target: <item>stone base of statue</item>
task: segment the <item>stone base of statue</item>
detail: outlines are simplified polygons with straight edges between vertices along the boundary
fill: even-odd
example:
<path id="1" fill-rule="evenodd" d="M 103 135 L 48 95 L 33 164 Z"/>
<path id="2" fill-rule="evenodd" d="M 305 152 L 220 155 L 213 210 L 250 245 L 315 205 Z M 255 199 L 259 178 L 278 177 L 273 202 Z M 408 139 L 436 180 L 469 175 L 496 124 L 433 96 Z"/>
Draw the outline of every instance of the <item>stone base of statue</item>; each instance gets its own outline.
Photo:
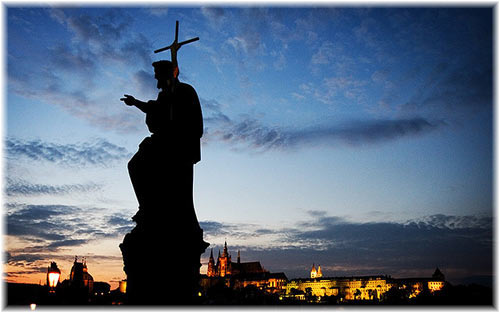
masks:
<path id="1" fill-rule="evenodd" d="M 127 275 L 127 304 L 146 305 L 166 305 L 197 304 L 199 286 L 200 256 L 209 245 L 202 240 L 202 229 L 187 236 L 170 234 L 160 220 L 149 222 L 138 222 L 136 227 L 126 235 L 120 247 L 122 251 L 124 263 L 124 270 Z"/>
<path id="2" fill-rule="evenodd" d="M 194 211 L 192 190 L 193 180 L 193 164 L 180 162 L 169 158 L 161 151 L 156 151 L 146 143 L 141 145 L 139 151 L 129 163 L 129 172 L 140 206 L 139 211 L 132 219 L 138 224 L 131 232 L 126 235 L 120 247 L 123 256 L 124 270 L 127 275 L 127 289 L 126 294 L 127 304 L 140 305 L 166 305 L 197 304 L 199 285 L 200 257 L 209 244 L 203 241 L 203 232 L 199 225 Z"/>

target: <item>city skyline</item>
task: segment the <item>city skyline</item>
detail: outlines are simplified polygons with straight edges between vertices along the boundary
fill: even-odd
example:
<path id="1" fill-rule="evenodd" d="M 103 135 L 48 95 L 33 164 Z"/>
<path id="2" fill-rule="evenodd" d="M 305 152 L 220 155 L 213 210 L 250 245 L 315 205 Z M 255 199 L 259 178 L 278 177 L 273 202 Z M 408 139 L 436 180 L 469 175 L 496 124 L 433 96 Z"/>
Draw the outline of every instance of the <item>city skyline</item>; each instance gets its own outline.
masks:
<path id="1" fill-rule="evenodd" d="M 194 86 L 200 99 L 205 125 L 201 162 L 195 166 L 195 209 L 209 247 L 201 259 L 204 273 L 211 248 L 220 249 L 225 239 L 248 260 L 259 260 L 269 271 L 279 271 L 296 278 L 318 262 L 326 276 L 391 273 L 400 277 L 421 276 L 439 267 L 451 282 L 474 276 L 492 276 L 493 152 L 493 7 L 421 8 L 320 6 L 316 7 L 231 7 L 203 6 L 79 7 L 6 5 L 6 134 L 5 138 L 6 280 L 38 283 L 49 261 L 55 261 L 65 275 L 75 255 L 86 257 L 93 275 L 100 281 L 117 282 L 125 278 L 119 244 L 133 225 L 131 218 L 138 208 L 125 165 L 148 134 L 142 113 L 118 100 L 126 93 L 144 101 L 157 98 L 152 61 L 171 58 L 169 52 L 152 52 L 173 42 L 175 21 L 180 20 L 179 41 L 201 37 L 179 51 L 180 80 Z M 166 238 L 160 249 L 169 249 L 168 242 L 183 238 Z"/>

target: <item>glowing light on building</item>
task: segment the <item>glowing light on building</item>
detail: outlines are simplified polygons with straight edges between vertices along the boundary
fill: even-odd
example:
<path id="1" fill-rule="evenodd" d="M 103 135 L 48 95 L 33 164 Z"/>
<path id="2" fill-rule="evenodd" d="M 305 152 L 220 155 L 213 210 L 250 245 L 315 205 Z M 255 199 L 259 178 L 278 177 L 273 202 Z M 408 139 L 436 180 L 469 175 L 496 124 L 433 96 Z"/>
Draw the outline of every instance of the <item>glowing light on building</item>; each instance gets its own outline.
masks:
<path id="1" fill-rule="evenodd" d="M 52 266 L 48 267 L 47 274 L 47 284 L 50 288 L 52 293 L 54 291 L 56 287 L 59 282 L 59 280 L 61 272 L 58 268 L 56 263 L 51 261 L 51 265 Z"/>
<path id="2" fill-rule="evenodd" d="M 55 288 L 57 285 L 59 281 L 60 274 L 58 273 L 49 273 L 48 275 L 49 285 L 51 288 Z"/>
<path id="3" fill-rule="evenodd" d="M 126 280 L 122 280 L 121 282 L 120 280 L 119 287 L 119 291 L 122 293 L 126 293 L 127 286 L 127 282 Z"/>

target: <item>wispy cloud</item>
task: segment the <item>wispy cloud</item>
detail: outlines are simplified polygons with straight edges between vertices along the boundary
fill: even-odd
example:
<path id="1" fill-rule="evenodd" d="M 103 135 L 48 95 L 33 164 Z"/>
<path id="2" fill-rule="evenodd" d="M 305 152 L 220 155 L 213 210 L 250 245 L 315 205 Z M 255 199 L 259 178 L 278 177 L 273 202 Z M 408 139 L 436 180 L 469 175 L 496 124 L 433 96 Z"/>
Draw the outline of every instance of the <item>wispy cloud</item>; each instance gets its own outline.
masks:
<path id="1" fill-rule="evenodd" d="M 8 138 L 6 141 L 7 157 L 15 159 L 20 158 L 26 158 L 33 161 L 43 161 L 70 166 L 85 166 L 89 165 L 108 166 L 114 162 L 130 158 L 131 154 L 124 148 L 111 143 L 103 139 L 98 139 L 92 142 L 69 144 L 60 144 L 47 142 L 39 140 L 24 140 L 12 138 Z"/>
<path id="2" fill-rule="evenodd" d="M 59 22 L 74 34 L 74 40 L 78 43 L 80 48 L 74 52 L 81 56 L 88 55 L 96 57 L 96 60 L 111 62 L 119 61 L 128 66 L 134 62 L 140 61 L 146 66 L 151 65 L 151 46 L 149 41 L 141 34 L 131 32 L 131 26 L 134 22 L 134 18 L 124 10 L 117 8 L 110 8 L 99 15 L 81 14 L 73 14 L 78 11 L 70 9 L 61 9 L 55 8 L 51 10 L 51 15 Z M 60 57 L 54 59 L 60 62 Z"/>
<path id="3" fill-rule="evenodd" d="M 259 229 L 259 225 L 252 224 L 236 223 L 227 223 L 212 221 L 200 221 L 199 223 L 204 232 L 204 234 L 208 240 L 219 237 L 224 236 L 229 236 L 232 238 L 244 239 L 250 236 L 258 234 L 265 234 L 257 230 Z"/>
<path id="4" fill-rule="evenodd" d="M 441 214 L 437 214 L 435 215 L 427 216 L 416 219 L 412 219 L 407 221 L 404 225 L 410 225 L 418 227 L 430 227 L 442 229 L 492 229 L 492 218 L 488 216 L 453 216 Z"/>
<path id="5" fill-rule="evenodd" d="M 224 24 L 224 22 L 227 22 L 227 12 L 224 8 L 218 7 L 205 6 L 201 8 L 201 12 L 203 16 L 204 17 L 209 21 L 208 25 L 209 25 L 214 28 L 217 29 L 221 28 Z"/>
<path id="6" fill-rule="evenodd" d="M 148 13 L 154 16 L 159 17 L 163 17 L 167 15 L 168 13 L 168 7 L 155 7 L 157 6 L 150 8 L 146 10 Z"/>
<path id="7" fill-rule="evenodd" d="M 325 145 L 334 146 L 340 144 L 359 145 L 385 142 L 396 139 L 424 134 L 445 125 L 443 121 L 431 121 L 421 118 L 398 119 L 353 121 L 349 123 L 340 123 L 329 125 L 318 125 L 303 129 L 289 129 L 267 126 L 253 118 L 247 117 L 239 121 L 230 120 L 227 116 L 217 114 L 207 121 L 216 124 L 207 128 L 205 140 L 217 139 L 236 146 L 241 146 L 261 151 L 294 149 L 309 146 Z"/>
<path id="8" fill-rule="evenodd" d="M 24 181 L 14 181 L 13 179 L 7 178 L 6 194 L 9 196 L 15 196 L 20 195 L 27 196 L 48 195 L 67 194 L 72 193 L 91 192 L 96 191 L 102 188 L 102 185 L 97 184 L 93 183 L 83 184 L 72 184 L 58 185 L 36 184 L 31 183 Z"/>
<path id="9" fill-rule="evenodd" d="M 314 65 L 321 65 L 330 64 L 334 59 L 336 54 L 335 51 L 335 47 L 332 42 L 327 41 L 322 43 L 318 50 L 312 56 L 311 63 Z"/>

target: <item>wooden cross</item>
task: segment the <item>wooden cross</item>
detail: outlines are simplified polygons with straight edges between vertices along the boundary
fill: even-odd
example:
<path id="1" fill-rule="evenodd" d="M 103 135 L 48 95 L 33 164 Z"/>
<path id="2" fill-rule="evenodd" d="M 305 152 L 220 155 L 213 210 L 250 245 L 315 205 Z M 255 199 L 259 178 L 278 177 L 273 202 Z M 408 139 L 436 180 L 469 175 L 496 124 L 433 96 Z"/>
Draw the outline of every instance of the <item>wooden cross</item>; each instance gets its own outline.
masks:
<path id="1" fill-rule="evenodd" d="M 199 40 L 199 36 L 179 43 L 178 40 L 179 21 L 176 21 L 175 38 L 172 44 L 166 47 L 155 50 L 154 53 L 157 53 L 170 49 L 171 53 L 171 62 L 173 63 L 174 71 L 174 76 L 177 77 L 178 73 L 177 52 L 181 47 L 183 45 Z"/>

